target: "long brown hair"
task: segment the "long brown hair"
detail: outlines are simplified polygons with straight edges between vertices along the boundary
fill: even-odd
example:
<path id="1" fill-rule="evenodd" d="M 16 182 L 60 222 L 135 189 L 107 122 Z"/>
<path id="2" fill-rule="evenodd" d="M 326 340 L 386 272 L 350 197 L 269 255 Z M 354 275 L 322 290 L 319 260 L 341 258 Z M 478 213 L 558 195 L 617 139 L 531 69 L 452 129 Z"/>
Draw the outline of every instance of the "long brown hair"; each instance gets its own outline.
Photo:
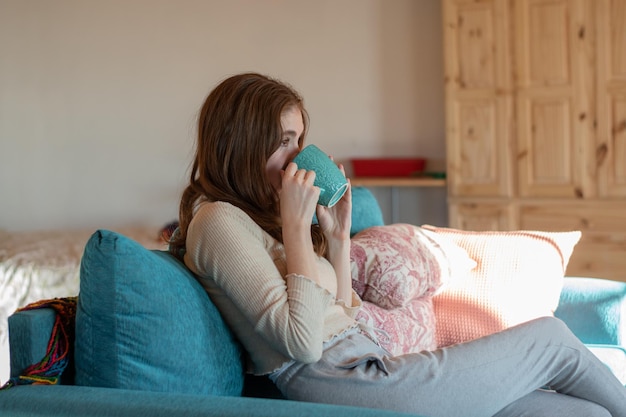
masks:
<path id="1" fill-rule="evenodd" d="M 187 230 L 198 203 L 203 200 L 228 202 L 238 207 L 250 216 L 256 223 L 273 237 L 282 242 L 282 232 L 277 191 L 272 186 L 266 173 L 266 161 L 279 147 L 283 136 L 281 118 L 283 112 L 292 107 L 298 108 L 303 115 L 304 131 L 298 141 L 301 148 L 304 141 L 309 122 L 302 98 L 291 86 L 267 76 L 255 73 L 244 73 L 227 78 L 215 87 L 205 100 L 199 115 L 197 142 L 189 182 L 182 195 L 179 208 L 179 229 L 170 240 L 170 249 L 179 256 L 184 252 Z M 318 226 L 312 227 L 313 244 L 318 254 L 326 254 L 326 242 Z"/>

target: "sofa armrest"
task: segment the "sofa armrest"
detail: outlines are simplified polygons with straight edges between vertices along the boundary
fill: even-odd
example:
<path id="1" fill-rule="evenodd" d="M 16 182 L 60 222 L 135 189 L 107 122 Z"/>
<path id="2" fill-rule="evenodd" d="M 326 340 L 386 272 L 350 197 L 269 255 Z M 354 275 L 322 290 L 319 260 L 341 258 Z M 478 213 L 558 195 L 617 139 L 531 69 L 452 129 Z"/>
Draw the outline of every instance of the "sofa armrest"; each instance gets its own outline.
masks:
<path id="1" fill-rule="evenodd" d="M 14 378 L 24 374 L 24 372 L 29 366 L 40 363 L 46 355 L 57 316 L 57 312 L 52 308 L 43 307 L 35 309 L 19 311 L 10 316 L 8 320 L 10 358 L 10 377 Z M 74 384 L 74 376 L 73 346 L 68 353 L 68 364 L 56 383 L 65 384 Z"/>
<path id="2" fill-rule="evenodd" d="M 54 310 L 49 308 L 43 308 L 41 309 L 19 311 L 10 316 L 8 320 L 11 370 L 11 377 L 19 376 L 28 366 L 39 362 L 44 358 L 51 335 L 55 320 L 56 314 Z"/>
<path id="3" fill-rule="evenodd" d="M 559 305 L 554 315 L 563 320 L 576 335 L 580 339 L 587 344 L 626 346 L 626 283 L 602 279 L 578 277 L 566 277 L 560 299 Z"/>

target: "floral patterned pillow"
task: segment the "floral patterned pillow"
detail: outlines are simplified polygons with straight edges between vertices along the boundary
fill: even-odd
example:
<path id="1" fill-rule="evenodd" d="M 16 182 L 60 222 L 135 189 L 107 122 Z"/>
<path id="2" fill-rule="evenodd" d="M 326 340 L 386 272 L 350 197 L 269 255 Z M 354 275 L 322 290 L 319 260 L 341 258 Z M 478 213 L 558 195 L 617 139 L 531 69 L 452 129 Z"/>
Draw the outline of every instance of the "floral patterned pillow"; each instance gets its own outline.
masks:
<path id="1" fill-rule="evenodd" d="M 394 354 L 417 352 L 436 348 L 435 325 L 435 317 L 433 305 L 433 296 L 446 280 L 460 268 L 472 268 L 475 264 L 469 257 L 466 252 L 444 237 L 435 236 L 419 227 L 407 224 L 394 224 L 369 228 L 353 236 L 351 250 L 351 267 L 353 287 L 363 301 L 363 305 L 356 317 L 360 322 L 379 330 L 377 336 L 381 345 Z M 461 260 L 453 266 L 451 260 L 452 256 Z"/>
<path id="2" fill-rule="evenodd" d="M 385 309 L 392 309 L 405 306 L 413 299 L 424 296 L 432 296 L 441 285 L 443 276 L 449 271 L 443 269 L 435 253 L 436 245 L 433 240 L 423 233 L 419 227 L 407 224 L 395 224 L 368 228 L 354 236 L 351 243 L 351 267 L 353 287 L 362 299 Z"/>
<path id="3" fill-rule="evenodd" d="M 432 297 L 427 296 L 414 299 L 405 306 L 391 310 L 385 309 L 367 301 L 362 301 L 362 306 L 356 317 L 357 320 L 376 330 L 375 335 L 381 345 L 392 354 L 397 355 L 428 350 L 433 350 L 437 348 L 435 331 L 436 325 Z"/>

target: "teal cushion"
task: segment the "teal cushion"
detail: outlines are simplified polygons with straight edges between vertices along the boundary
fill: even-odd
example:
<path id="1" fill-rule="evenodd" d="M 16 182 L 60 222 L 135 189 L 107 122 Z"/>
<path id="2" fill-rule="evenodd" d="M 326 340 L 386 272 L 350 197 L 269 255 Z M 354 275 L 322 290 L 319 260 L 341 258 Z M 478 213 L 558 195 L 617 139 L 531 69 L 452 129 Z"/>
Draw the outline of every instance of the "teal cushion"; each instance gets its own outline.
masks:
<path id="1" fill-rule="evenodd" d="M 114 232 L 101 230 L 93 234 L 85 248 L 81 264 L 80 289 L 76 320 L 75 360 L 77 385 L 169 392 L 221 395 L 240 395 L 243 387 L 243 367 L 240 347 L 203 289 L 186 267 L 167 252 L 147 250 L 137 242 Z"/>
<path id="2" fill-rule="evenodd" d="M 375 226 L 380 226 L 384 225 L 383 215 L 379 204 L 377 200 L 370 190 L 364 187 L 354 187 L 352 190 L 352 215 L 351 236 L 367 228 Z"/>

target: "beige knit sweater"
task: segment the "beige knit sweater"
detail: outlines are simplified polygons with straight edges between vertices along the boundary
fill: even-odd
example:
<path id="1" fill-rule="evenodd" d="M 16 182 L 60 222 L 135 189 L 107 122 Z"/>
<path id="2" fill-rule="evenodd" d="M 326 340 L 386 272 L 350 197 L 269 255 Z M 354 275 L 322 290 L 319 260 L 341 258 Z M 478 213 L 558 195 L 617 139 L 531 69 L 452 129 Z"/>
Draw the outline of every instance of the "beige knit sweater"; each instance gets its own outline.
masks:
<path id="1" fill-rule="evenodd" d="M 259 374 L 271 373 L 290 360 L 308 363 L 316 362 L 321 356 L 324 342 L 347 329 L 358 326 L 354 318 L 361 304 L 357 295 L 353 293 L 353 307 L 349 308 L 335 299 L 336 276 L 333 268 L 325 258 L 320 257 L 318 264 L 323 287 L 303 276 L 287 273 L 284 247 L 263 230 L 239 208 L 225 202 L 205 202 L 200 205 L 189 227 L 186 243 L 187 251 L 184 259 L 185 263 L 197 276 L 225 320 L 244 347 L 248 354 L 248 372 Z"/>

